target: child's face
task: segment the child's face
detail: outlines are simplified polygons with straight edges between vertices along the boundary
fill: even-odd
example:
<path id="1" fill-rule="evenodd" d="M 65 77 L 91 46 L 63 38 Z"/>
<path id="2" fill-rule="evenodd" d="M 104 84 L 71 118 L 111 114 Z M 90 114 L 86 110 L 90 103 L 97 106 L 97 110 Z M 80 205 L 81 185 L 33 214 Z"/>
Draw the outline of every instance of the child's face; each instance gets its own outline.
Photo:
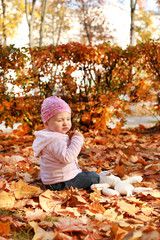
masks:
<path id="1" fill-rule="evenodd" d="M 67 112 L 63 112 L 56 114 L 56 115 L 49 119 L 45 125 L 46 126 L 48 130 L 55 132 L 59 132 L 60 133 L 65 134 L 70 130 L 72 125 L 71 120 L 71 114 Z"/>

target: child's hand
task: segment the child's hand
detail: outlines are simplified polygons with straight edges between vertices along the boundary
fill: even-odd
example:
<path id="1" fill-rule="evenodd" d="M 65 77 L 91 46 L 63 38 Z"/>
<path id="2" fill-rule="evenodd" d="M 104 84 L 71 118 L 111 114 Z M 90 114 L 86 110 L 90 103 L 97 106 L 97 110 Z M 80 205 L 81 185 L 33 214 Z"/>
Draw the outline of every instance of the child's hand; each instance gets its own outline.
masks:
<path id="1" fill-rule="evenodd" d="M 80 132 L 76 130 L 73 135 L 74 136 L 79 136 L 83 138 L 83 134 Z"/>

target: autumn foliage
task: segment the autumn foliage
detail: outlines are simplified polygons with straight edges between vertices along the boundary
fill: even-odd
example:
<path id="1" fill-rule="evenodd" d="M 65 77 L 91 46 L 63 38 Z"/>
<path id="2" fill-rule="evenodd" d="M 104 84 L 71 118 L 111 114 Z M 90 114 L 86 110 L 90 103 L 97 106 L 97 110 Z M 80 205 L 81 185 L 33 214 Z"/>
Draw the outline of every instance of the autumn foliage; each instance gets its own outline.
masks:
<path id="1" fill-rule="evenodd" d="M 99 190 L 91 191 L 73 189 L 60 191 L 61 192 L 47 190 L 41 182 L 39 174 L 39 160 L 33 156 L 32 143 L 34 138 L 32 135 L 16 136 L 13 134 L 0 134 L 0 172 L 1 176 L 0 181 L 0 233 L 3 240 L 8 239 L 37 239 L 42 240 L 51 239 L 66 239 L 72 240 L 87 239 L 130 240 L 134 239 L 137 240 L 150 239 L 158 240 L 160 236 L 159 211 L 160 201 L 160 191 L 158 190 L 160 186 L 160 155 L 159 132 L 148 134 L 141 128 L 133 131 L 123 130 L 119 135 L 115 135 L 111 132 L 101 135 L 97 135 L 95 131 L 84 134 L 85 138 L 85 144 L 79 156 L 79 166 L 85 171 L 94 171 L 98 173 L 102 170 L 108 170 L 122 179 L 126 179 L 129 176 L 141 175 L 143 179 L 142 183 L 137 183 L 137 187 L 151 187 L 153 191 L 138 193 L 131 197 L 121 196 L 106 197 Z"/>
<path id="2" fill-rule="evenodd" d="M 5 121 L 6 126 L 12 126 L 14 122 L 20 122 L 28 124 L 30 129 L 37 129 L 41 123 L 40 110 L 40 106 L 44 98 L 51 95 L 57 91 L 60 96 L 70 104 L 73 110 L 73 120 L 81 129 L 86 131 L 90 128 L 102 129 L 106 129 L 106 123 L 114 116 L 120 119 L 121 125 L 125 121 L 125 117 L 124 113 L 129 110 L 129 104 L 133 102 L 148 101 L 156 101 L 155 96 L 159 89 L 159 64 L 160 66 L 159 55 L 160 47 L 159 42 L 152 42 L 144 44 L 140 44 L 136 46 L 129 46 L 124 50 L 120 47 L 116 46 L 112 46 L 108 43 L 104 43 L 96 46 L 85 45 L 75 42 L 57 46 L 35 47 L 31 49 L 24 48 L 18 49 L 13 46 L 4 47 L 0 47 L 1 68 L 0 73 L 0 86 L 1 90 L 0 101 L 0 122 Z M 20 87 L 22 96 L 19 94 L 15 95 L 13 88 L 8 92 L 8 83 Z M 154 110 L 159 111 L 157 105 Z"/>
<path id="3" fill-rule="evenodd" d="M 160 202 L 160 154 L 159 131 L 154 132 L 140 125 L 139 129 L 130 130 L 121 128 L 129 111 L 129 104 L 142 101 L 156 101 L 153 110 L 159 112 L 159 106 L 155 97 L 159 90 L 159 73 L 160 65 L 159 56 L 160 46 L 157 41 L 130 47 L 124 50 L 117 46 L 111 46 L 107 43 L 96 46 L 88 46 L 77 43 L 70 43 L 65 45 L 17 49 L 13 46 L 0 47 L 0 124 L 3 120 L 7 126 L 11 126 L 16 122 L 22 122 L 18 129 L 9 134 L 5 133 L 0 133 L 0 239 L 4 240 L 8 239 L 59 240 L 95 240 L 99 239 L 118 240 L 160 240 L 159 210 Z M 79 128 L 84 131 L 85 143 L 78 158 L 80 167 L 84 171 L 94 171 L 98 173 L 104 170 L 108 170 L 121 179 L 125 179 L 129 176 L 142 176 L 143 181 L 135 185 L 139 187 L 149 187 L 154 191 L 135 193 L 132 197 L 120 196 L 106 197 L 99 190 L 91 191 L 71 189 L 58 192 L 46 190 L 40 179 L 40 168 L 38 158 L 34 158 L 32 146 L 34 135 L 30 134 L 34 130 L 40 129 L 42 125 L 40 113 L 40 107 L 44 98 L 55 93 L 71 104 L 74 127 Z M 107 122 L 114 116 L 120 119 L 115 129 L 107 129 Z M 20 87 L 22 94 L 15 94 L 14 89 L 9 90 L 9 84 Z"/>

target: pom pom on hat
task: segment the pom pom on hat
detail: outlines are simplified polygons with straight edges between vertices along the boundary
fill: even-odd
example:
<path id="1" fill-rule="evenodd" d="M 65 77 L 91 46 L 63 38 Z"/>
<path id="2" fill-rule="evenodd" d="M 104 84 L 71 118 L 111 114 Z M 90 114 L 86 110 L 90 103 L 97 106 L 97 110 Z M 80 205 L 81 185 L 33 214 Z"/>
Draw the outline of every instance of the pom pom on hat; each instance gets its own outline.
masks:
<path id="1" fill-rule="evenodd" d="M 63 100 L 55 96 L 53 96 L 46 98 L 43 102 L 41 107 L 41 111 L 42 119 L 44 124 L 51 118 L 55 115 L 62 112 L 67 112 L 71 113 L 71 109 L 67 103 Z"/>

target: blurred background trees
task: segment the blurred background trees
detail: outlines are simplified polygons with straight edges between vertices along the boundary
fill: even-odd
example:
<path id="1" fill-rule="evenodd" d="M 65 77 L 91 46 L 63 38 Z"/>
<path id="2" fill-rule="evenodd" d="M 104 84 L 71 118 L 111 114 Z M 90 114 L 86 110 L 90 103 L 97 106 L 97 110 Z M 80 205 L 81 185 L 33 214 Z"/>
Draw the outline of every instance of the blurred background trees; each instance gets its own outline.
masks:
<path id="1" fill-rule="evenodd" d="M 113 1 L 109 0 L 31 0 L 0 0 L 0 32 L 1 44 L 5 45 L 12 42 L 11 40 L 16 34 L 20 24 L 26 20 L 28 25 L 29 26 L 25 29 L 29 36 L 28 44 L 30 47 L 35 46 L 40 46 L 52 44 L 56 45 L 60 43 L 65 43 L 73 41 L 88 44 L 95 44 L 108 41 L 116 43 L 114 32 L 115 30 L 112 25 L 112 20 L 118 24 L 121 20 L 115 14 L 113 6 L 120 10 L 128 11 L 128 17 L 130 14 L 130 19 L 126 20 L 126 25 L 130 21 L 130 40 L 128 44 L 134 45 L 138 42 L 142 41 L 146 41 L 151 38 L 156 30 L 154 27 L 154 18 L 158 21 L 159 17 L 154 11 L 150 11 L 147 8 L 147 0 L 132 0 L 128 1 L 124 0 L 117 0 Z M 113 10 L 113 16 L 108 12 Z M 153 0 L 159 5 L 159 1 Z M 128 10 L 125 9 L 127 5 Z M 157 14 L 158 12 L 158 6 L 157 8 Z"/>
<path id="2" fill-rule="evenodd" d="M 3 46 L 7 45 L 7 39 L 15 36 L 18 28 L 18 24 L 22 22 L 22 18 L 24 13 L 24 1 L 22 0 L 1 0 L 0 3 L 0 34 L 1 44 L 5 45 Z"/>
<path id="3" fill-rule="evenodd" d="M 0 77 L 0 122 L 5 121 L 5 124 L 12 126 L 15 121 L 20 121 L 24 122 L 30 126 L 30 130 L 35 129 L 40 121 L 40 104 L 44 98 L 53 94 L 57 93 L 73 105 L 75 118 L 80 125 L 85 126 L 84 130 L 92 126 L 98 128 L 105 129 L 107 121 L 112 117 L 116 116 L 123 126 L 124 120 L 124 112 L 129 113 L 129 104 L 148 101 L 157 103 L 154 107 L 155 111 L 159 112 L 159 98 L 154 97 L 159 95 L 160 64 L 159 59 L 160 48 L 158 40 L 151 40 L 154 35 L 159 37 L 159 29 L 154 26 L 154 21 L 160 21 L 159 16 L 152 11 L 146 10 L 146 1 L 124 1 L 91 0 L 20 0 L 0 0 Z M 113 21 L 119 23 L 124 13 L 127 20 L 121 27 L 120 35 L 122 36 L 122 40 L 126 40 L 126 36 L 123 31 L 126 23 L 128 28 L 128 44 L 123 47 L 117 44 L 115 30 L 111 22 L 111 16 Z M 26 34 L 28 41 L 26 46 L 16 47 L 14 44 L 8 45 L 14 37 L 20 26 Z M 21 24 L 24 20 L 24 16 L 27 24 L 25 30 Z M 118 19 L 115 14 L 121 13 Z M 18 92 L 14 92 L 17 87 Z M 126 8 L 126 2 L 129 3 Z"/>

